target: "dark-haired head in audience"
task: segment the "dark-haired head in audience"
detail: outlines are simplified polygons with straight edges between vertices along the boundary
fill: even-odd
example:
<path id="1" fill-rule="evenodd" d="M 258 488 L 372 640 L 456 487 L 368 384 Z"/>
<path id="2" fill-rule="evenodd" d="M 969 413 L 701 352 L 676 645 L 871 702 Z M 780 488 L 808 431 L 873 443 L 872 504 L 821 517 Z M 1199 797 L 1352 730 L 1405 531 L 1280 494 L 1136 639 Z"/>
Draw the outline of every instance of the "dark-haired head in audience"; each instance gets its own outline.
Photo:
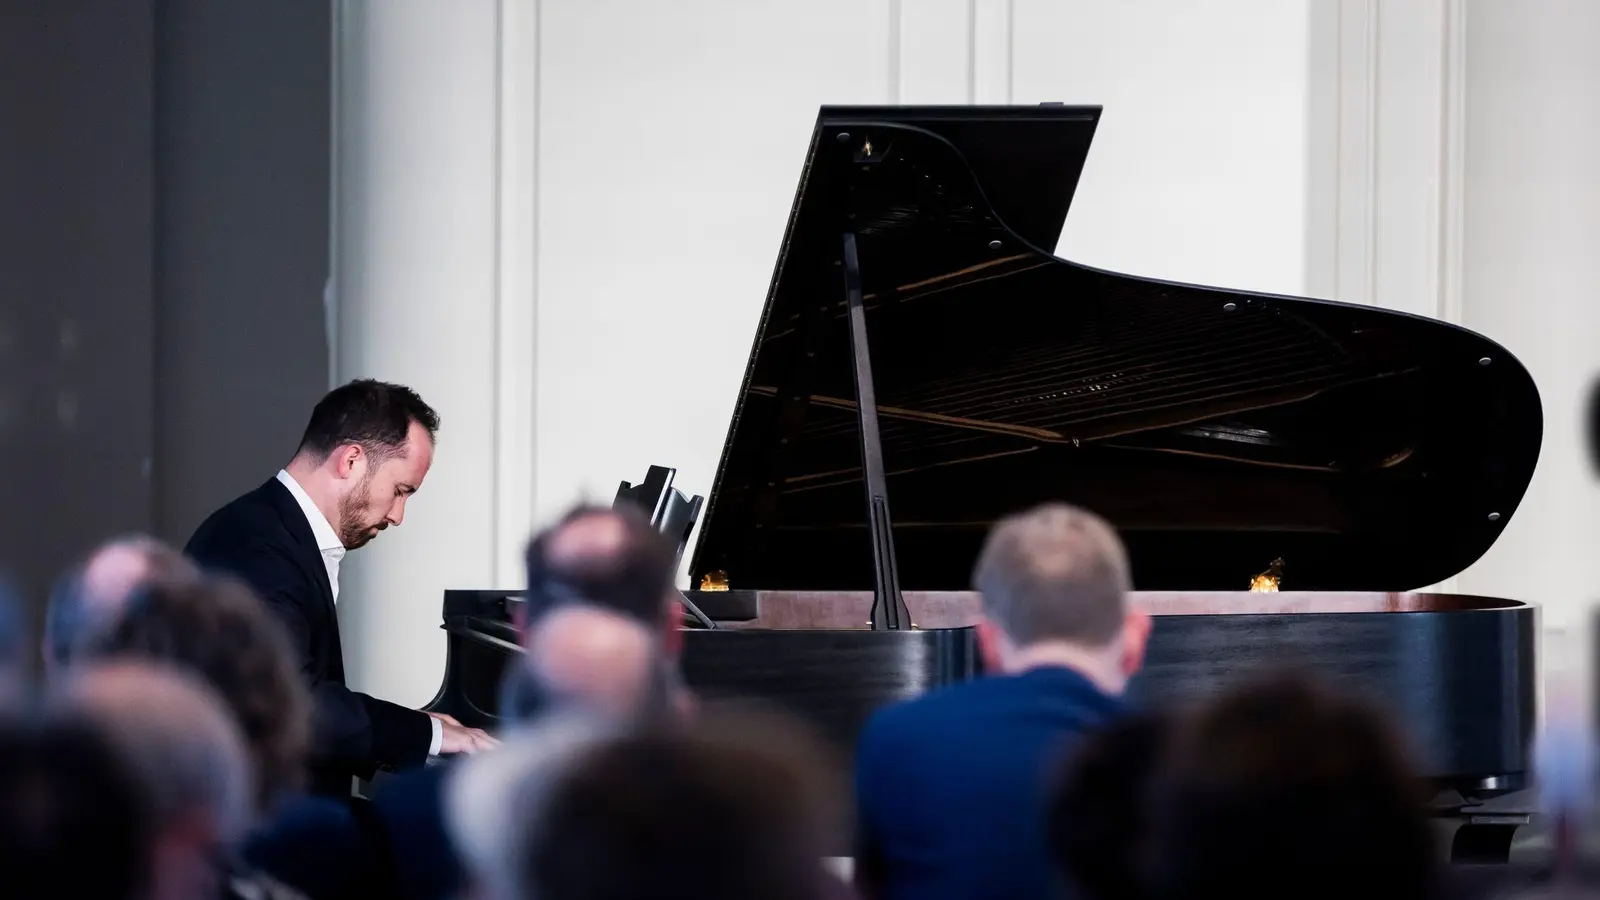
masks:
<path id="1" fill-rule="evenodd" d="M 548 611 L 568 603 L 578 602 L 619 612 L 640 621 L 658 632 L 668 655 L 677 655 L 679 604 L 673 588 L 676 568 L 675 550 L 669 541 L 651 526 L 642 513 L 631 507 L 614 508 L 579 506 L 534 537 L 526 549 L 525 560 L 528 584 L 519 624 L 525 628 Z"/>
<path id="2" fill-rule="evenodd" d="M 219 696 L 194 675 L 165 665 L 134 661 L 78 666 L 58 682 L 62 690 L 56 699 L 69 710 L 96 723 L 133 771 L 143 790 L 152 828 L 151 900 L 220 896 L 235 873 L 228 862 L 252 821 L 250 765 L 237 724 Z"/>
<path id="3" fill-rule="evenodd" d="M 0 722 L 0 883 L 7 898 L 100 898 L 112 900 L 148 897 L 150 853 L 149 824 L 144 793 L 136 775 L 103 734 L 87 722 L 56 720 L 44 723 Z"/>
<path id="4" fill-rule="evenodd" d="M 1067 895 L 1084 900 L 1142 900 L 1147 897 L 1142 856 L 1148 833 L 1148 795 L 1171 730 L 1170 719 L 1156 714 L 1138 714 L 1116 721 L 1090 736 L 1065 759 L 1048 814 L 1049 842 L 1059 875 L 1070 889 Z"/>
<path id="5" fill-rule="evenodd" d="M 663 897 L 692 897 L 698 900 L 818 900 L 839 887 L 822 862 L 842 826 L 840 784 L 827 767 L 828 752 L 812 733 L 783 716 L 756 710 L 713 710 L 692 729 L 665 728 L 618 732 L 560 716 L 550 717 L 505 746 L 508 758 L 491 767 L 489 758 L 473 761 L 474 771 L 460 778 L 450 817 L 481 897 L 536 897 L 546 900 L 648 900 Z M 484 818 L 481 805 L 465 801 L 473 794 L 499 806 Z"/>
<path id="6" fill-rule="evenodd" d="M 1429 897 L 1437 887 L 1433 845 L 1417 777 L 1384 716 L 1361 700 L 1343 696 L 1305 678 L 1285 675 L 1243 688 L 1209 703 L 1172 736 L 1163 773 L 1153 787 L 1150 854 L 1153 896 L 1173 900 L 1278 898 Z"/>
<path id="7" fill-rule="evenodd" d="M 198 579 L 150 582 L 138 590 L 114 625 L 94 642 L 86 658 L 129 658 L 163 661 L 193 672 L 223 698 L 239 724 L 254 766 L 253 807 L 266 815 L 277 801 L 300 786 L 308 741 L 310 704 L 282 626 L 244 583 L 224 576 Z"/>

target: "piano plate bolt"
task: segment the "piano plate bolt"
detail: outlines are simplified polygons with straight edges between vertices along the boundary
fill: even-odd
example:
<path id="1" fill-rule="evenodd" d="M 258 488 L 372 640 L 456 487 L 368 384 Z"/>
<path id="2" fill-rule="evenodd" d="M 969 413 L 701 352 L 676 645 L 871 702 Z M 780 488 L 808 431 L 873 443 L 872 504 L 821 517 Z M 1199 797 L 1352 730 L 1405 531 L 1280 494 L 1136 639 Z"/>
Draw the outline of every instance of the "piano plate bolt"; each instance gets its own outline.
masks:
<path id="1" fill-rule="evenodd" d="M 1233 302 L 1228 302 L 1223 305 L 1223 310 L 1226 312 L 1234 312 L 1237 308 L 1237 304 Z"/>
<path id="2" fill-rule="evenodd" d="M 1500 520 L 1501 514 L 1497 512 L 1492 512 L 1488 514 L 1488 520 L 1492 522 L 1496 522 Z"/>

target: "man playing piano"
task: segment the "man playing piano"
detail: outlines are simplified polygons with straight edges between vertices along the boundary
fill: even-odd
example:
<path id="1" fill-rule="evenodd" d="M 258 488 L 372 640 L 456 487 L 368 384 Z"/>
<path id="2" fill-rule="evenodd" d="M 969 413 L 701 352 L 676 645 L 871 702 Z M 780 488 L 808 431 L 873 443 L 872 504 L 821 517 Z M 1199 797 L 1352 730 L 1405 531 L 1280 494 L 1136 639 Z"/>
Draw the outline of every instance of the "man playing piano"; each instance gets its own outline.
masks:
<path id="1" fill-rule="evenodd" d="M 340 563 L 346 552 L 363 546 L 385 528 L 402 524 L 408 498 L 419 489 L 431 465 L 438 415 L 409 387 L 361 379 L 331 391 L 315 406 L 297 452 L 286 467 L 261 486 L 223 506 L 204 521 L 184 549 L 200 565 L 231 572 L 250 584 L 287 629 L 314 699 L 311 790 L 346 798 L 352 791 L 352 776 L 370 778 L 377 769 L 398 770 L 422 765 L 430 756 L 473 752 L 496 742 L 481 730 L 463 727 L 451 717 L 416 711 L 347 688 L 336 611 Z"/>

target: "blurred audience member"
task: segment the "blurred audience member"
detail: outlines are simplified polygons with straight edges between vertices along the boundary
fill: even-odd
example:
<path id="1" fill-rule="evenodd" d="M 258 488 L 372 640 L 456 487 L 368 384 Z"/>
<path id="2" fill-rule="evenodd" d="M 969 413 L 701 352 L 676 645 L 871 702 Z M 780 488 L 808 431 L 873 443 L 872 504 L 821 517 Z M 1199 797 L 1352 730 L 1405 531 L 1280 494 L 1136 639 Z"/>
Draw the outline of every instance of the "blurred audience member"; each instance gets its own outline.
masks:
<path id="1" fill-rule="evenodd" d="M 146 536 L 132 536 L 107 542 L 58 581 L 49 599 L 46 611 L 43 654 L 47 670 L 60 670 L 112 625 L 133 594 L 150 581 L 191 581 L 199 578 L 199 570 L 190 560 L 162 542 Z"/>
<path id="2" fill-rule="evenodd" d="M 698 720 L 694 729 L 668 727 L 606 735 L 607 723 L 557 716 L 513 740 L 501 766 L 473 765 L 450 798 L 451 823 L 470 862 L 477 895 L 498 900 L 642 900 L 665 897 L 692 897 L 698 900 L 818 900 L 837 891 L 837 883 L 823 867 L 825 848 L 841 827 L 839 783 L 828 776 L 824 746 L 785 718 L 747 714 Z"/>
<path id="3" fill-rule="evenodd" d="M 235 862 L 235 854 L 252 821 L 252 781 L 249 757 L 234 717 L 213 690 L 189 673 L 164 666 L 129 661 L 79 668 L 63 686 L 62 703 L 100 725 L 142 784 L 152 827 L 151 900 L 186 900 L 224 896 L 293 898 L 298 894 Z"/>
<path id="4" fill-rule="evenodd" d="M 1006 900 L 1049 896 L 1054 880 L 1045 834 L 1046 798 L 1056 762 L 1077 737 L 1101 727 L 1122 712 L 1121 692 L 1141 663 L 1150 619 L 1128 608 L 1129 570 L 1122 545 L 1112 527 L 1092 513 L 1053 503 L 1004 519 L 991 531 L 975 569 L 975 583 L 982 595 L 983 619 L 977 628 L 985 664 L 993 675 L 940 690 L 876 714 L 857 744 L 856 791 L 860 820 L 855 879 L 864 894 L 890 900 Z"/>
<path id="5" fill-rule="evenodd" d="M 1168 718 L 1147 714 L 1126 717 L 1089 736 L 1063 762 L 1061 780 L 1051 802 L 1047 823 L 1051 852 L 1068 895 L 1083 900 L 1144 900 L 1148 895 L 1143 876 L 1144 854 L 1148 840 L 1150 789 L 1172 728 Z"/>
<path id="6" fill-rule="evenodd" d="M 658 634 L 634 618 L 604 608 L 580 604 L 567 604 L 539 618 L 523 636 L 527 653 L 509 668 L 500 699 L 500 715 L 512 723 L 532 721 L 542 710 L 572 707 L 621 722 L 645 722 L 671 717 L 674 682 L 669 672 L 671 664 L 659 651 Z"/>
<path id="7" fill-rule="evenodd" d="M 142 900 L 149 895 L 150 857 L 149 823 L 143 791 L 136 775 L 105 736 L 85 722 L 55 721 L 40 725 L 9 720 L 0 723 L 0 884 L 6 897 L 21 900 L 58 900 L 62 898 L 94 898 L 98 900 Z"/>
<path id="8" fill-rule="evenodd" d="M 633 507 L 614 508 L 578 506 L 533 539 L 526 549 L 527 592 L 517 612 L 520 626 L 526 627 L 548 612 L 572 601 L 608 609 L 636 618 L 658 634 L 668 655 L 675 656 L 679 649 L 678 627 L 681 615 L 679 596 L 674 588 L 676 565 L 674 547 Z"/>
<path id="9" fill-rule="evenodd" d="M 1153 786 L 1150 851 L 1152 895 L 1165 900 L 1250 900 L 1288 896 L 1310 900 L 1345 900 L 1355 897 L 1425 898 L 1436 895 L 1439 875 L 1419 777 L 1409 765 L 1383 717 L 1363 703 L 1327 691 L 1305 680 L 1287 676 L 1231 693 L 1206 706 L 1172 736 L 1161 774 Z"/>
<path id="10" fill-rule="evenodd" d="M 84 654 L 91 659 L 126 658 L 163 661 L 193 672 L 221 696 L 240 727 L 253 769 L 251 796 L 254 827 L 244 846 L 244 859 L 283 882 L 314 897 L 349 896 L 348 891 L 365 885 L 373 870 L 372 829 L 363 831 L 350 804 L 307 794 L 302 790 L 312 708 L 281 625 L 244 583 L 223 575 L 187 581 L 152 582 L 136 592 L 119 621 Z"/>
<path id="11" fill-rule="evenodd" d="M 8 579 L 0 574 L 0 712 L 16 707 L 27 697 L 31 679 L 29 673 L 31 650 L 28 645 L 30 640 L 21 599 Z"/>
<path id="12" fill-rule="evenodd" d="M 614 611 L 572 602 L 536 618 L 525 634 L 528 654 L 512 661 L 505 678 L 499 708 L 507 733 L 514 733 L 555 712 L 576 712 L 621 727 L 638 727 L 670 716 L 668 662 L 660 655 L 657 632 L 635 618 Z M 444 826 L 442 803 L 448 782 L 460 768 L 494 764 L 498 751 L 485 755 L 484 762 L 470 761 L 397 776 L 376 793 L 373 803 L 388 835 L 402 896 L 419 900 L 452 896 L 462 881 L 461 869 Z"/>
<path id="13" fill-rule="evenodd" d="M 280 800 L 301 788 L 311 709 L 282 628 L 244 583 L 223 575 L 184 581 L 152 582 L 135 592 L 120 619 L 90 647 L 87 656 L 96 659 L 115 657 L 164 661 L 189 670 L 217 691 L 229 706 L 243 734 L 254 765 L 253 808 L 269 815 Z"/>
<path id="14" fill-rule="evenodd" d="M 473 900 L 510 900 L 524 896 L 515 874 L 520 868 L 518 837 L 525 818 L 538 808 L 553 779 L 577 756 L 617 733 L 616 723 L 572 709 L 545 712 L 508 735 L 502 747 L 457 766 L 455 777 L 442 784 L 440 803 L 441 822 L 451 849 L 455 879 L 446 890 L 435 889 L 433 897 L 469 897 Z"/>

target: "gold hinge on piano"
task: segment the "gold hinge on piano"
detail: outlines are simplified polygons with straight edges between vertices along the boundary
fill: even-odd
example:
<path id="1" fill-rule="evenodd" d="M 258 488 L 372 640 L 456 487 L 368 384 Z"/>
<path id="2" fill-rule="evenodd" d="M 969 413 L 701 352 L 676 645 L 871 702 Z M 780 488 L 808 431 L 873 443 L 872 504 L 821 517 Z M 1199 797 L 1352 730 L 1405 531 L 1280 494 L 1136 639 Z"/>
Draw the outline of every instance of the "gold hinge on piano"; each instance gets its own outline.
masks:
<path id="1" fill-rule="evenodd" d="M 1277 592 L 1280 587 L 1284 565 L 1284 561 L 1281 557 L 1272 561 L 1267 570 L 1254 576 L 1251 581 L 1249 591 L 1254 592 Z"/>

